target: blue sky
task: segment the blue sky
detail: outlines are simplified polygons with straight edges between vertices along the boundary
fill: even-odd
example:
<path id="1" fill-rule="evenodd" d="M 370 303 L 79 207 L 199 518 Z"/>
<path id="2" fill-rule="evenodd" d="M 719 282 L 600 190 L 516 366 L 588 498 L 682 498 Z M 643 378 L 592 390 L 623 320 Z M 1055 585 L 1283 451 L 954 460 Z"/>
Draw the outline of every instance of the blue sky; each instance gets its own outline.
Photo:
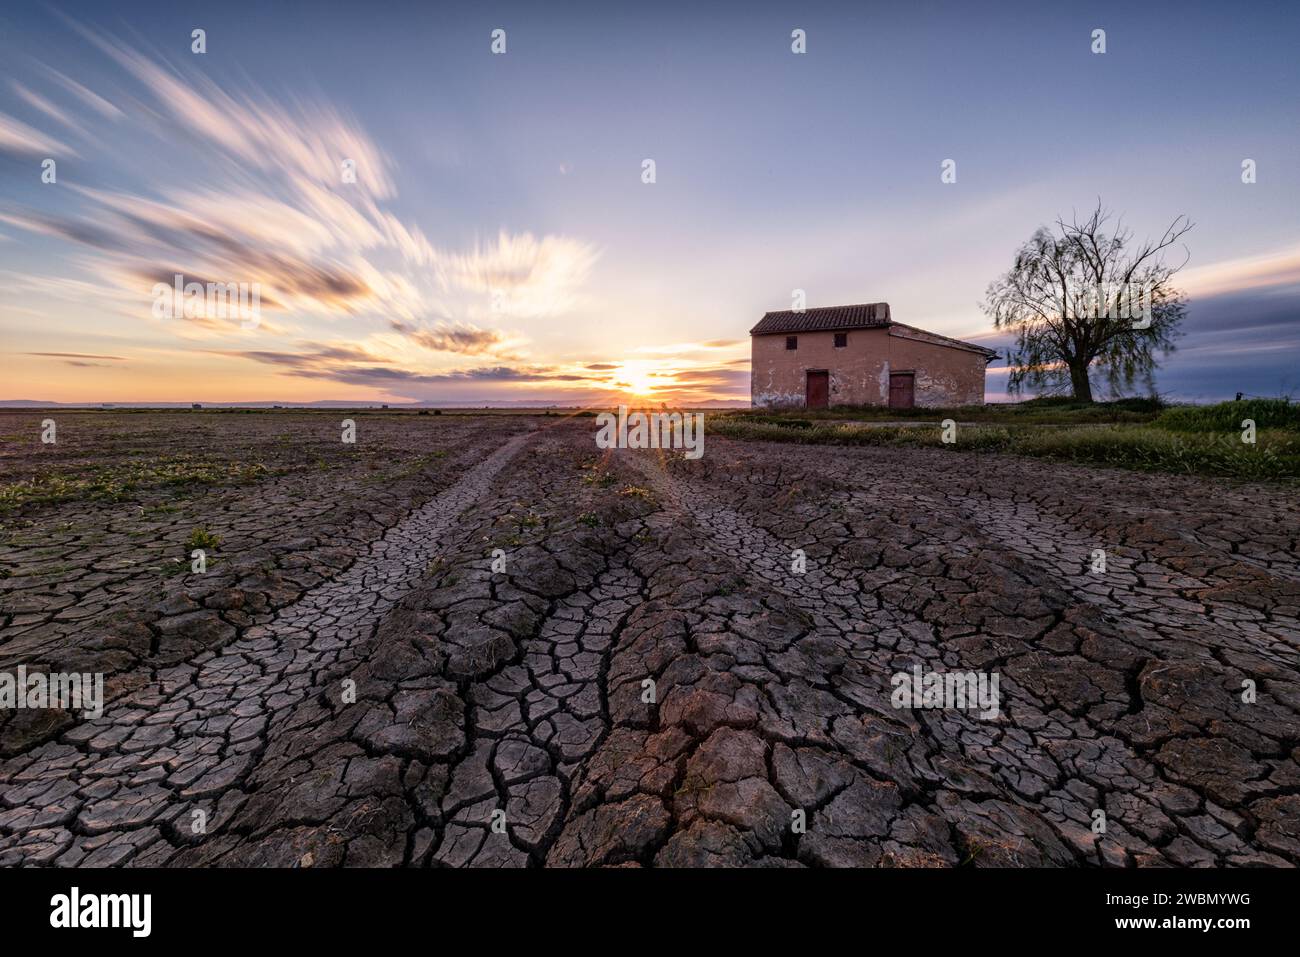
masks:
<path id="1" fill-rule="evenodd" d="M 809 306 L 887 300 L 899 322 L 998 345 L 977 303 L 1034 228 L 1102 201 L 1142 238 L 1185 213 L 1197 224 L 1186 238 L 1187 335 L 1156 377 L 1160 392 L 1194 399 L 1300 391 L 1300 7 L 1179 4 L 808 4 L 209 4 L 172 3 L 9 4 L 0 14 L 0 345 L 17 371 L 2 397 L 64 401 L 309 400 L 590 403 L 629 393 L 691 403 L 748 399 L 748 327 L 804 289 Z M 256 329 L 214 316 L 152 316 L 152 288 L 173 274 L 259 283 L 264 303 Z M 989 398 L 1002 397 L 1002 361 L 989 370 Z M 340 181 L 340 159 L 356 160 L 357 183 Z M 790 52 L 792 29 L 807 31 L 807 54 Z M 957 183 L 940 183 L 940 163 L 956 160 Z M 41 183 L 43 159 L 57 160 L 57 183 Z M 206 30 L 207 53 L 191 53 L 192 29 Z M 1241 183 L 1241 162 L 1256 161 L 1257 183 Z M 506 53 L 490 52 L 494 28 L 506 30 Z M 1106 30 L 1106 53 L 1090 52 L 1096 28 Z M 656 182 L 642 183 L 643 160 L 655 160 Z"/>

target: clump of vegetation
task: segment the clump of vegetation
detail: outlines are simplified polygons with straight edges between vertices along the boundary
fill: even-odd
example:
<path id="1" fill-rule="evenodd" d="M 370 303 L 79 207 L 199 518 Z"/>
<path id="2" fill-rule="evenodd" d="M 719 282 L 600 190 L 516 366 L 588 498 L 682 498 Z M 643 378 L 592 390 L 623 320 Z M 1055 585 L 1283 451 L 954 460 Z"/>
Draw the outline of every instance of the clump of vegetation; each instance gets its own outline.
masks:
<path id="1" fill-rule="evenodd" d="M 495 520 L 494 525 L 506 526 L 507 530 L 501 533 L 495 533 L 491 540 L 492 548 L 515 548 L 525 544 L 525 533 L 537 529 L 546 527 L 546 518 L 532 509 L 525 503 L 516 502 L 512 511 L 499 516 Z"/>
<path id="2" fill-rule="evenodd" d="M 378 475 L 369 477 L 369 481 L 376 482 L 385 482 L 413 477 L 423 472 L 433 463 L 445 458 L 447 454 L 447 450 L 435 450 L 435 451 L 416 456 L 407 461 L 392 472 L 385 471 Z M 376 460 L 370 459 L 367 466 L 373 471 L 380 466 Z"/>
<path id="3" fill-rule="evenodd" d="M 57 502 L 79 497 L 80 492 L 88 486 L 85 480 L 74 479 L 59 475 L 48 474 L 29 479 L 23 479 L 0 486 L 0 510 L 9 510 L 27 503 L 46 503 Z"/>
<path id="4" fill-rule="evenodd" d="M 196 549 L 209 550 L 214 550 L 219 547 L 221 539 L 203 527 L 194 528 L 186 541 L 186 548 L 191 551 Z"/>
<path id="5" fill-rule="evenodd" d="M 648 489 L 638 486 L 628 485 L 620 490 L 619 494 L 622 496 L 634 497 L 639 498 L 647 502 L 654 503 L 654 498 L 653 493 Z"/>
<path id="6" fill-rule="evenodd" d="M 1292 403 L 1287 399 L 1254 399 L 1239 401 L 1230 401 L 1207 406 L 1178 406 L 1165 410 L 1154 423 L 1162 428 L 1182 432 L 1234 432 L 1242 430 L 1242 420 L 1253 420 L 1257 429 L 1281 429 L 1300 432 L 1300 403 Z"/>
<path id="7" fill-rule="evenodd" d="M 616 482 L 616 478 L 614 474 L 602 467 L 600 461 L 592 461 L 581 466 L 584 472 L 582 478 L 583 484 L 592 485 L 601 488 L 608 488 Z"/>
<path id="8" fill-rule="evenodd" d="M 271 472 L 263 463 L 219 462 L 203 457 L 182 454 L 153 460 L 132 459 L 106 464 L 81 464 L 74 475 L 48 472 L 0 486 L 0 510 L 12 509 L 25 504 L 49 504 L 82 499 L 121 501 L 144 489 L 200 485 L 243 484 L 259 480 Z"/>
<path id="9" fill-rule="evenodd" d="M 593 512 L 588 511 L 581 514 L 578 518 L 579 523 L 589 527 L 597 527 L 601 525 L 601 521 L 600 516 Z"/>
<path id="10" fill-rule="evenodd" d="M 169 579 L 184 576 L 191 571 L 190 561 L 174 558 L 168 561 L 164 561 L 162 565 L 156 567 L 160 577 Z M 209 561 L 209 567 L 215 564 L 215 560 Z"/>
<path id="11" fill-rule="evenodd" d="M 778 424 L 790 428 L 811 428 L 813 423 L 810 419 L 789 417 L 778 414 L 748 414 L 745 418 L 749 421 L 770 424 Z M 812 414 L 817 415 L 821 412 L 827 412 L 831 410 L 813 410 Z"/>
<path id="12" fill-rule="evenodd" d="M 724 577 L 718 581 L 711 594 L 714 596 L 725 597 L 742 591 L 747 587 L 747 583 L 742 577 L 732 575 Z"/>

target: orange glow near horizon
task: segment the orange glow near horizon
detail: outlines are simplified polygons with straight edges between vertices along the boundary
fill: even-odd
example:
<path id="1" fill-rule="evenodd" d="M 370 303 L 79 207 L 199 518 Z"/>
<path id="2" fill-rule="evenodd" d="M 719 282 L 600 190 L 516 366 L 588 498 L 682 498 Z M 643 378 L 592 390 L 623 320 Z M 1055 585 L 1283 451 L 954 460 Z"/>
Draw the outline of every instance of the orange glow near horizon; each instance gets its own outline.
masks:
<path id="1" fill-rule="evenodd" d="M 267 365 L 233 352 L 143 348 L 115 343 L 101 354 L 48 351 L 9 354 L 3 400 L 30 400 L 97 405 L 101 403 L 198 402 L 221 403 L 258 402 L 406 402 L 491 404 L 495 397 L 508 406 L 526 402 L 580 406 L 623 402 L 638 406 L 744 402 L 749 398 L 743 385 L 712 381 L 717 366 L 675 358 L 617 359 L 602 362 L 570 361 L 544 367 L 555 379 L 474 383 L 473 379 L 430 387 L 426 398 L 402 388 L 402 382 L 342 382 L 330 375 L 332 363 L 321 364 L 322 375 L 300 376 L 290 364 Z M 400 361 L 383 356 L 374 360 L 377 367 L 402 368 Z"/>
<path id="2" fill-rule="evenodd" d="M 656 369 L 657 363 L 649 360 L 627 360 L 622 362 L 618 370 L 613 373 L 616 384 L 632 398 L 646 399 L 654 397 L 656 390 L 655 375 L 656 371 L 662 371 Z"/>

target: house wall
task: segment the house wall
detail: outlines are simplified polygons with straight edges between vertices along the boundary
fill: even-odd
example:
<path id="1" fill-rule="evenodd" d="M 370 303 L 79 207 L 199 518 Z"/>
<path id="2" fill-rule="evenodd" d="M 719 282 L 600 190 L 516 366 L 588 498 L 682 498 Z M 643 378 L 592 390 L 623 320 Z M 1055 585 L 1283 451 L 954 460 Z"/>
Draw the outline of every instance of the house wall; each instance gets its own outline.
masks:
<path id="1" fill-rule="evenodd" d="M 983 404 L 986 358 L 980 353 L 957 347 L 939 337 L 898 325 L 883 328 L 848 330 L 848 346 L 836 350 L 833 332 L 799 333 L 797 351 L 785 350 L 786 334 L 751 336 L 751 402 L 754 407 L 778 408 L 804 406 L 806 371 L 828 369 L 831 405 L 888 405 L 889 371 L 915 373 L 915 403 L 917 407 Z"/>
<path id="2" fill-rule="evenodd" d="M 825 369 L 829 371 L 830 404 L 834 405 L 847 404 L 884 404 L 888 395 L 888 334 L 885 328 L 848 330 L 848 346 L 841 349 L 834 348 L 833 332 L 798 333 L 798 348 L 794 351 L 785 350 L 785 334 L 752 336 L 751 371 L 751 402 L 755 407 L 784 407 L 803 406 L 805 401 L 805 374 L 807 370 Z"/>
<path id="3" fill-rule="evenodd" d="M 889 327 L 889 369 L 896 372 L 913 371 L 915 375 L 915 405 L 919 407 L 946 407 L 984 404 L 986 362 L 985 354 L 955 346 L 940 337 L 899 325 Z"/>

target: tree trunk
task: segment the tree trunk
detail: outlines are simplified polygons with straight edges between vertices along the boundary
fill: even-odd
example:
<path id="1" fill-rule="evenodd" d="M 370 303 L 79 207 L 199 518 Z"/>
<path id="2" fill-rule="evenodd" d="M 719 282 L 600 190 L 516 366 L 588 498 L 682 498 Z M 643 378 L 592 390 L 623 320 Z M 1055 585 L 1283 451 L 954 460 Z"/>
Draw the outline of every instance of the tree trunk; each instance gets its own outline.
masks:
<path id="1" fill-rule="evenodd" d="M 1093 402 L 1091 386 L 1088 371 L 1088 363 L 1077 359 L 1069 365 L 1070 375 L 1074 398 L 1079 401 L 1088 402 Z"/>

